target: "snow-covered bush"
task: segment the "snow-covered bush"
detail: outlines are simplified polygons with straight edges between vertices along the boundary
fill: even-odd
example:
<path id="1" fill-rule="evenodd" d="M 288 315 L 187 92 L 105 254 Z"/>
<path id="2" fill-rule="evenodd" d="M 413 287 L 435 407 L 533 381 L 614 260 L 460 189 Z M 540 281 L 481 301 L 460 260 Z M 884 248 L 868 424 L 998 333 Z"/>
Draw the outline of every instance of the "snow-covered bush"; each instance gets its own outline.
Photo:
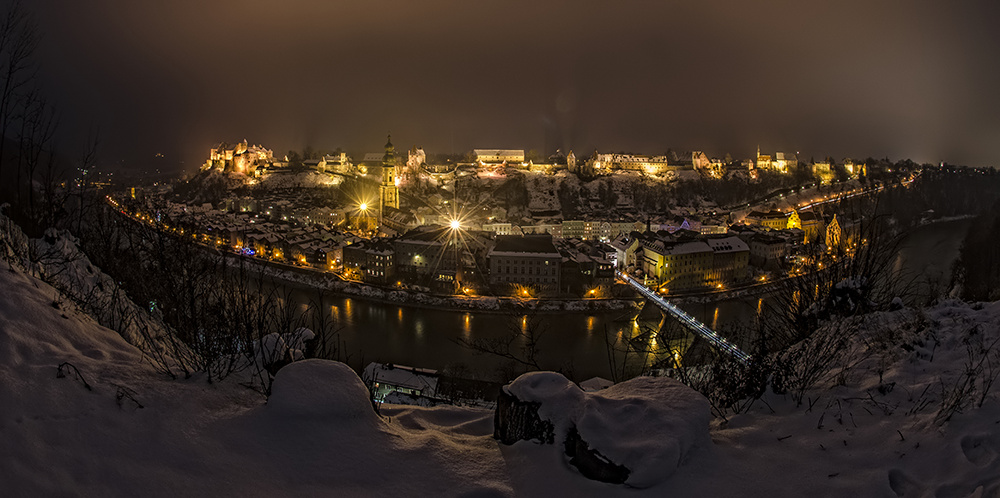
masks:
<path id="1" fill-rule="evenodd" d="M 564 448 L 576 458 L 580 443 L 570 449 L 566 438 L 583 443 L 582 447 L 609 464 L 626 468 L 624 484 L 639 488 L 652 486 L 670 477 L 688 458 L 696 448 L 710 445 L 708 426 L 711 415 L 708 401 L 699 393 L 671 378 L 638 377 L 594 393 L 586 393 L 560 374 L 551 372 L 532 372 L 521 376 L 503 389 L 505 393 L 520 402 L 537 404 L 537 417 L 553 426 L 555 447 Z M 501 416 L 502 407 L 498 404 L 497 413 Z"/>
<path id="2" fill-rule="evenodd" d="M 268 411 L 287 417 L 320 419 L 333 424 L 341 424 L 347 422 L 361 422 L 372 425 L 377 424 L 379 420 L 370 402 L 368 390 L 355 372 L 344 363 L 329 360 L 309 359 L 290 364 L 279 370 L 275 377 L 271 395 L 266 403 Z"/>
<path id="3" fill-rule="evenodd" d="M 316 335 L 311 329 L 300 327 L 289 333 L 268 333 L 253 343 L 254 362 L 262 368 L 269 369 L 276 365 L 301 360 L 305 357 L 307 342 L 315 339 Z"/>

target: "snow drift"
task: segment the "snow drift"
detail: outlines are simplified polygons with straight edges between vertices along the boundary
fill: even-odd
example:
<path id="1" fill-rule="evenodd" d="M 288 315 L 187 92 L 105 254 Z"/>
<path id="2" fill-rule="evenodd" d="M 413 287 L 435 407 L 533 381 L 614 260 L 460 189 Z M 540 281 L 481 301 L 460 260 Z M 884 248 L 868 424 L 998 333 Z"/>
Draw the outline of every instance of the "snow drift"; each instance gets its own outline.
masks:
<path id="1" fill-rule="evenodd" d="M 697 447 L 710 445 L 708 428 L 711 415 L 708 401 L 700 394 L 671 378 L 639 377 L 594 393 L 587 393 L 560 374 L 549 372 L 533 372 L 521 376 L 504 389 L 520 401 L 539 404 L 538 416 L 554 425 L 556 448 L 560 447 L 574 429 L 587 445 L 611 462 L 629 469 L 626 485 L 639 488 L 650 487 L 670 477 Z"/>

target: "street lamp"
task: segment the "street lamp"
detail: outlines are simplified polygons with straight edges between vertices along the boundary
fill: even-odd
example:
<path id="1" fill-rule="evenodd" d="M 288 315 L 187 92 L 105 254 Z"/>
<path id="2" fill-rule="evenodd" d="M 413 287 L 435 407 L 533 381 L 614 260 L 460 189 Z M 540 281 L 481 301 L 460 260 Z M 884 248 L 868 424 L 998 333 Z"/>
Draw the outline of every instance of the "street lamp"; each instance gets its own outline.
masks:
<path id="1" fill-rule="evenodd" d="M 453 218 L 449 224 L 452 234 L 453 242 L 455 246 L 455 281 L 456 289 L 461 289 L 462 286 L 459 275 L 460 271 L 460 259 L 458 230 L 461 228 L 461 223 L 457 218 Z"/>
<path id="2" fill-rule="evenodd" d="M 358 224 L 358 229 L 361 230 L 362 234 L 368 230 L 369 221 L 368 220 L 368 204 L 364 202 L 361 202 L 358 207 L 361 219 Z M 363 222 L 363 228 L 361 227 Z"/>

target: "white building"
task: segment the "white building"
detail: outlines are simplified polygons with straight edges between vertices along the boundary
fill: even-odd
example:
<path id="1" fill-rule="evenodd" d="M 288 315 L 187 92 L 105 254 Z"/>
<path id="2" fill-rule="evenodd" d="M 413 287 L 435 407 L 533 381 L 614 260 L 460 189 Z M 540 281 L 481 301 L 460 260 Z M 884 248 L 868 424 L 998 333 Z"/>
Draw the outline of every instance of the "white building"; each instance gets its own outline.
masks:
<path id="1" fill-rule="evenodd" d="M 520 163 L 525 162 L 525 153 L 523 149 L 475 149 L 474 152 L 477 162 L 481 164 Z"/>
<path id="2" fill-rule="evenodd" d="M 641 171 L 650 174 L 657 174 L 667 171 L 669 167 L 668 161 L 668 157 L 664 155 L 656 156 L 625 154 L 605 154 L 595 153 L 591 160 L 594 171 L 609 170 L 628 170 Z"/>

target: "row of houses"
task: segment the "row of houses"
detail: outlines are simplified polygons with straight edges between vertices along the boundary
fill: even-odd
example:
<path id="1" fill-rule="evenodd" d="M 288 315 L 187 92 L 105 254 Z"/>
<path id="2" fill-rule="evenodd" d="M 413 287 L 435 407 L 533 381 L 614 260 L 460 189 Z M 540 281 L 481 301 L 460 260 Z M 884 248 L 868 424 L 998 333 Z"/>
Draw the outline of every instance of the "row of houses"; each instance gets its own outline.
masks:
<path id="1" fill-rule="evenodd" d="M 344 271 L 348 276 L 370 283 L 382 285 L 412 285 L 442 293 L 463 292 L 484 292 L 525 297 L 551 296 L 563 294 L 578 295 L 606 293 L 614 281 L 613 263 L 607 257 L 614 252 L 605 246 L 577 240 L 556 240 L 550 234 L 508 235 L 494 236 L 486 232 L 464 231 L 460 233 L 446 227 L 423 226 L 390 239 L 363 240 L 344 248 Z"/>
<path id="2" fill-rule="evenodd" d="M 337 230 L 314 225 L 298 227 L 269 222 L 257 223 L 255 219 L 245 216 L 228 218 L 218 218 L 201 222 L 192 219 L 186 223 L 197 223 L 192 229 L 201 231 L 206 242 L 214 241 L 219 245 L 226 245 L 244 254 L 306 266 L 330 269 L 339 267 L 342 261 L 344 248 L 364 239 L 357 236 Z"/>
<path id="3" fill-rule="evenodd" d="M 664 231 L 672 233 L 678 230 L 686 230 L 695 231 L 703 235 L 725 234 L 728 230 L 728 224 L 718 219 L 699 219 L 680 216 L 659 216 L 648 219 L 644 222 L 636 220 L 609 220 L 603 219 L 567 220 L 527 225 L 520 225 L 512 223 L 487 223 L 482 225 L 482 230 L 499 235 L 524 235 L 545 233 L 557 238 L 568 239 L 595 240 L 605 242 L 611 241 L 621 234 L 644 230 L 653 232 Z"/>
<path id="4" fill-rule="evenodd" d="M 345 223 L 354 213 L 352 208 L 346 207 L 331 208 L 327 207 L 303 207 L 289 199 L 260 199 L 246 196 L 224 198 L 220 207 L 221 209 L 231 213 L 255 213 L 267 220 L 307 224 L 339 225 Z"/>

